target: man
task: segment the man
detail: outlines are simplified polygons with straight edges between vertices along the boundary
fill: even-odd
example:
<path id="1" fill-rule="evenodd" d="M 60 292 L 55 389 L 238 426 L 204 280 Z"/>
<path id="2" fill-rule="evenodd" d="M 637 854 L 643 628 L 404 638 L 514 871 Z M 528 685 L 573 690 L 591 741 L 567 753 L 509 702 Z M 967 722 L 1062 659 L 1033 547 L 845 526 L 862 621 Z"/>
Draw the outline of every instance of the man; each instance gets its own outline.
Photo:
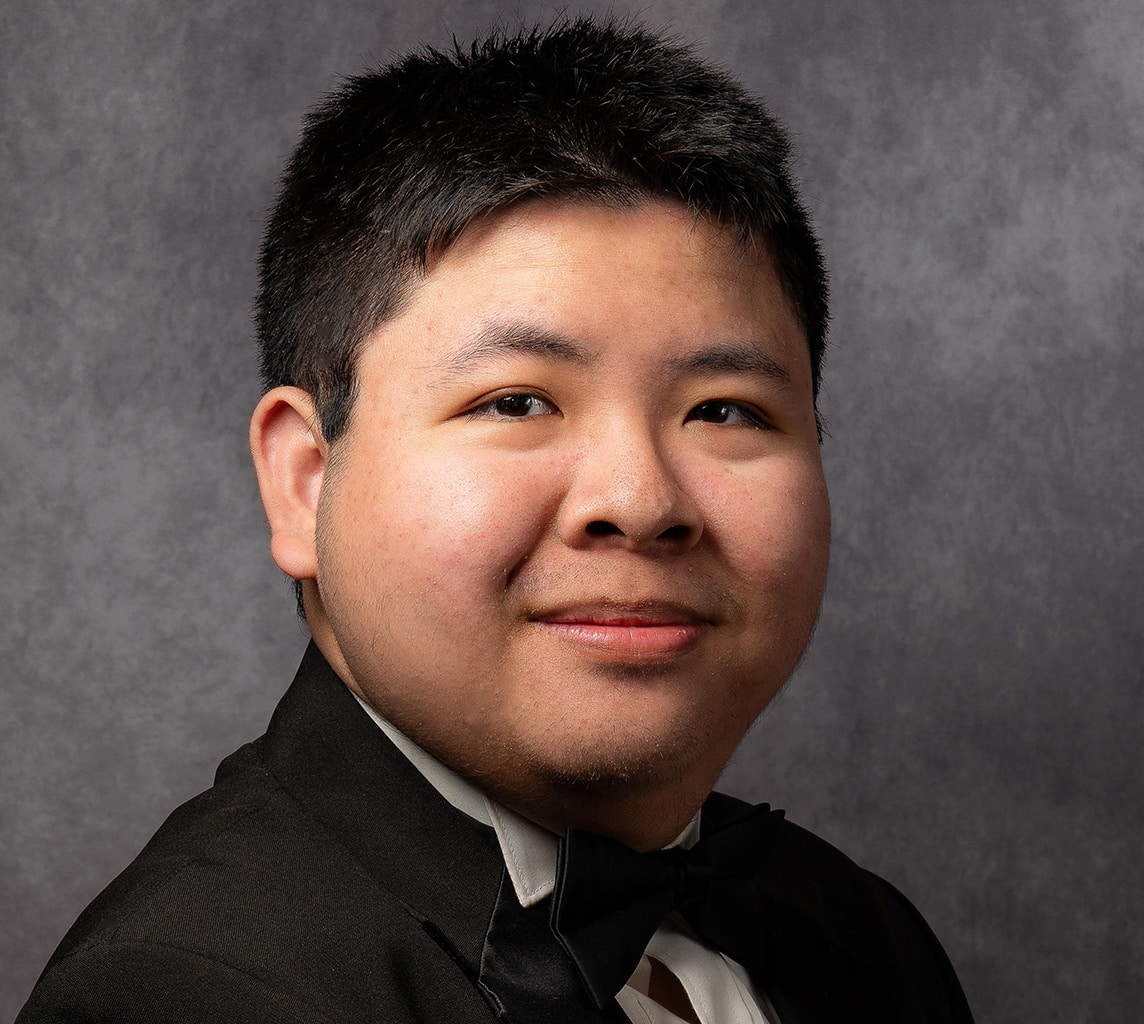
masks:
<path id="1" fill-rule="evenodd" d="M 266 735 L 223 762 L 215 787 L 175 812 L 133 865 L 86 911 L 50 963 L 20 1020 L 489 1021 L 794 1022 L 970 1020 L 956 977 L 924 922 L 896 891 L 768 809 L 708 794 L 733 750 L 802 657 L 816 617 L 827 568 L 829 517 L 815 404 L 826 323 L 826 286 L 817 244 L 788 174 L 786 137 L 760 106 L 720 72 L 640 30 L 584 20 L 444 54 L 429 50 L 348 82 L 311 117 L 288 169 L 263 247 L 258 326 L 267 389 L 252 418 L 251 443 L 277 564 L 295 580 L 313 642 Z"/>

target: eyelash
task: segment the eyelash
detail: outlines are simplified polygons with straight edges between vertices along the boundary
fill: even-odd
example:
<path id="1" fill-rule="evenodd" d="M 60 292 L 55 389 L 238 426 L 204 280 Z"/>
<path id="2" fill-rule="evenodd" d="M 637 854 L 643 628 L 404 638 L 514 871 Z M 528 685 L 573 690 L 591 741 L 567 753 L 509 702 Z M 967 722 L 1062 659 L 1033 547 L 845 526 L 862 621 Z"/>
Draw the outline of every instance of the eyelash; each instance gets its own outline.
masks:
<path id="1" fill-rule="evenodd" d="M 485 417 L 503 419 L 522 419 L 531 418 L 537 414 L 530 414 L 526 412 L 521 415 L 514 415 L 497 408 L 502 403 L 526 401 L 543 405 L 548 409 L 540 415 L 546 414 L 559 413 L 554 404 L 548 399 L 532 392 L 520 391 L 503 393 L 493 396 L 470 410 L 468 415 L 473 418 Z"/>
<path id="2" fill-rule="evenodd" d="M 734 425 L 741 425 L 757 429 L 770 430 L 774 427 L 759 410 L 747 404 L 727 399 L 712 399 L 698 404 L 688 414 L 684 421 L 712 422 L 723 424 L 725 420 L 710 421 L 706 420 L 701 420 L 697 414 L 702 410 L 718 409 L 720 413 L 724 415 L 729 411 L 735 412 L 742 416 L 744 423 Z"/>

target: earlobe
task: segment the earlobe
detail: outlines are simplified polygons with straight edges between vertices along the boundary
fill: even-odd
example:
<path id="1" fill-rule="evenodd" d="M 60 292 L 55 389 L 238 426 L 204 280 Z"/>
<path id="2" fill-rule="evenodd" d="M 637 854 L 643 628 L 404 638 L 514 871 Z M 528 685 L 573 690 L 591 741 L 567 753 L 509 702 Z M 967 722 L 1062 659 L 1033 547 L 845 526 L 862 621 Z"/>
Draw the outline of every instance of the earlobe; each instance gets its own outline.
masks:
<path id="1" fill-rule="evenodd" d="M 261 496 L 271 531 L 271 553 L 277 565 L 290 576 L 298 580 L 315 578 L 317 572 L 315 538 L 317 508 L 327 460 L 328 447 L 322 435 L 311 396 L 303 390 L 292 387 L 278 387 L 267 393 L 255 408 L 250 427 L 250 444 Z"/>

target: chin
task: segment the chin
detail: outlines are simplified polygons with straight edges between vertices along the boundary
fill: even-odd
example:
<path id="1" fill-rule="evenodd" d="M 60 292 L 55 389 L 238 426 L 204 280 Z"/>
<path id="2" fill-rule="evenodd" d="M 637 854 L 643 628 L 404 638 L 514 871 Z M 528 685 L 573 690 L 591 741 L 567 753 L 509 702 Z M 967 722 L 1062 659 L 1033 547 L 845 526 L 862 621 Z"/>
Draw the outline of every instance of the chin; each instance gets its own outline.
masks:
<path id="1" fill-rule="evenodd" d="M 553 789 L 602 797 L 644 793 L 685 786 L 711 760 L 711 744 L 700 731 L 691 728 L 678 730 L 674 735 L 623 734 L 614 728 L 592 740 L 581 735 L 568 743 L 563 750 L 545 749 L 533 766 L 534 774 L 542 784 Z"/>
<path id="2" fill-rule="evenodd" d="M 605 835 L 638 850 L 660 849 L 676 839 L 701 807 L 718 775 L 710 750 L 691 737 L 687 743 L 667 742 L 649 745 L 612 743 L 604 748 L 581 742 L 576 748 L 562 750 L 558 758 L 548 749 L 543 760 L 530 766 L 532 783 L 525 792 L 503 793 L 504 802 L 561 836 L 569 826 Z"/>

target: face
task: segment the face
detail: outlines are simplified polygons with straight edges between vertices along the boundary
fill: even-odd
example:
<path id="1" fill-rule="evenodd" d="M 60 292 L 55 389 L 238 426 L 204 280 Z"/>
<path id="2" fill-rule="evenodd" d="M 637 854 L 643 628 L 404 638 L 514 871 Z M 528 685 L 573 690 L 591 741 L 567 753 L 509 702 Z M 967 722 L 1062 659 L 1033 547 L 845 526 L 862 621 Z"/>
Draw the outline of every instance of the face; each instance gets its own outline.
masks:
<path id="1" fill-rule="evenodd" d="M 332 448 L 317 507 L 317 594 L 308 612 L 318 640 L 345 681 L 424 748 L 507 803 L 543 820 L 573 794 L 632 793 L 689 806 L 703 799 L 743 734 L 793 670 L 813 628 L 826 573 L 830 516 L 819 456 L 807 344 L 766 259 L 743 256 L 725 231 L 665 202 L 622 211 L 538 200 L 480 220 L 431 265 L 402 312 L 371 337 L 359 363 L 360 389 L 347 432 Z"/>

